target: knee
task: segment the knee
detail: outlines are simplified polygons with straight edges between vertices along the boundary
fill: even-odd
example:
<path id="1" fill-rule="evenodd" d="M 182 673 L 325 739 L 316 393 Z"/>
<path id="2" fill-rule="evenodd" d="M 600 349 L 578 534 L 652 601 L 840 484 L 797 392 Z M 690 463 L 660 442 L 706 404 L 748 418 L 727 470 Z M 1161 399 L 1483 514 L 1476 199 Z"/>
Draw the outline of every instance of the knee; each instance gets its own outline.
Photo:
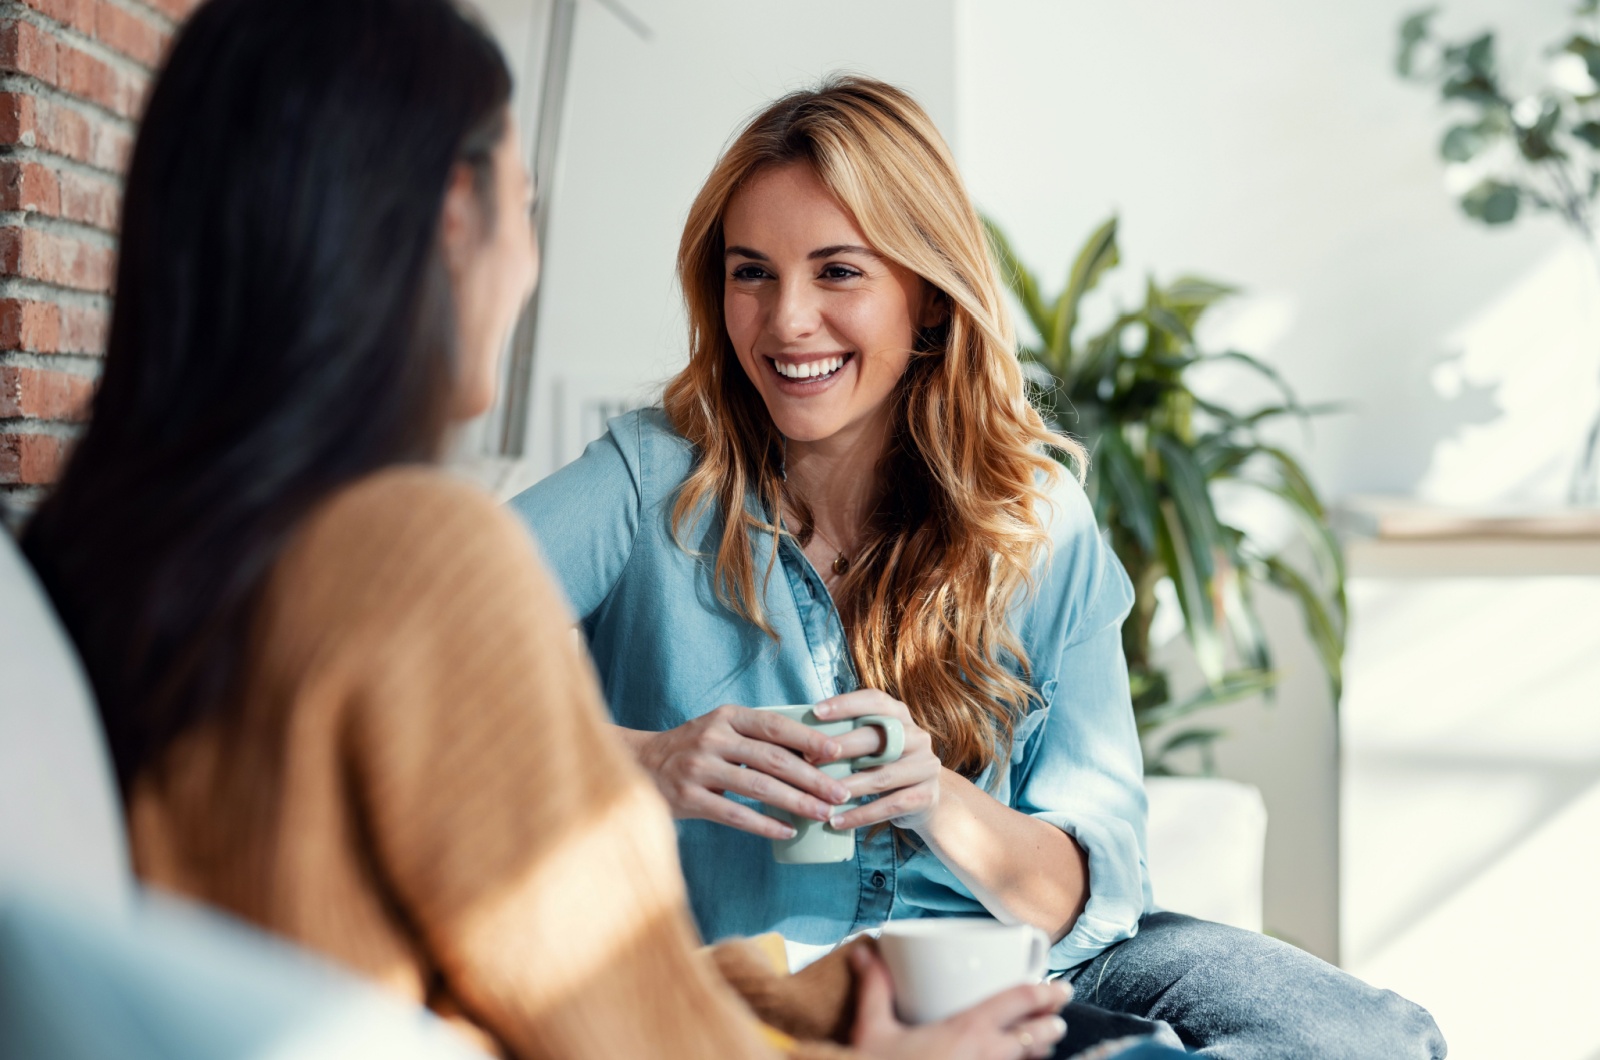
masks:
<path id="1" fill-rule="evenodd" d="M 1372 1002 L 1366 1009 L 1358 1030 L 1367 1038 L 1359 1055 L 1375 1057 L 1414 1058 L 1418 1060 L 1442 1060 L 1447 1054 L 1446 1042 L 1434 1019 L 1423 1007 L 1392 991 L 1374 989 Z"/>

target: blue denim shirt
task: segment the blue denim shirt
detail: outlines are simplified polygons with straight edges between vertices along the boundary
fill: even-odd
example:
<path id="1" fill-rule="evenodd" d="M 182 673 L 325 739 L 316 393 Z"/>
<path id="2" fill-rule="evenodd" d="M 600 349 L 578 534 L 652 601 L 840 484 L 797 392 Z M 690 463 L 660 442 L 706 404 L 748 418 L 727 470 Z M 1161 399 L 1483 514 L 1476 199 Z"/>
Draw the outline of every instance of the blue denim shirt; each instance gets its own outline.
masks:
<path id="1" fill-rule="evenodd" d="M 727 703 L 751 706 L 814 702 L 859 687 L 840 619 L 821 580 L 792 539 L 784 538 L 762 599 L 776 642 L 716 600 L 710 569 L 719 537 L 720 518 L 705 515 L 682 536 L 695 555 L 678 544 L 670 527 L 673 502 L 692 465 L 693 451 L 654 408 L 621 416 L 578 460 L 514 498 L 510 506 L 529 525 L 580 617 L 614 719 L 629 728 L 662 732 Z M 1071 476 L 1061 476 L 1048 517 L 1054 552 L 1036 573 L 1037 590 L 1013 612 L 1040 704 L 1017 721 L 1010 760 L 974 779 L 999 801 L 1064 829 L 1088 852 L 1090 896 L 1084 913 L 1050 954 L 1053 970 L 1071 968 L 1136 932 L 1140 915 L 1153 908 L 1147 871 L 1142 767 L 1119 634 L 1134 597 L 1127 575 L 1098 532 L 1087 497 Z M 859 832 L 854 862 L 794 866 L 775 863 L 767 840 L 700 819 L 678 823 L 680 853 L 694 915 L 706 939 L 778 931 L 795 942 L 826 943 L 897 917 L 987 916 L 985 909 L 935 854 L 889 829 Z M 773 554 L 770 537 L 754 536 L 755 570 L 764 571 Z"/>

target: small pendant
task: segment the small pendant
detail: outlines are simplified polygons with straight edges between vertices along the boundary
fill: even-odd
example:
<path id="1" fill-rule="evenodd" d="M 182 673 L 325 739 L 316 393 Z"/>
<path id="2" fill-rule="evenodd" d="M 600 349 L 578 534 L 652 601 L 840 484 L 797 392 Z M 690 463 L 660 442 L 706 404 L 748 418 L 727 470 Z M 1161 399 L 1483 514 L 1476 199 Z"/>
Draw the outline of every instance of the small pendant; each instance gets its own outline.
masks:
<path id="1" fill-rule="evenodd" d="M 849 560 L 841 551 L 832 564 L 832 570 L 835 575 L 840 576 L 845 575 L 849 568 Z"/>

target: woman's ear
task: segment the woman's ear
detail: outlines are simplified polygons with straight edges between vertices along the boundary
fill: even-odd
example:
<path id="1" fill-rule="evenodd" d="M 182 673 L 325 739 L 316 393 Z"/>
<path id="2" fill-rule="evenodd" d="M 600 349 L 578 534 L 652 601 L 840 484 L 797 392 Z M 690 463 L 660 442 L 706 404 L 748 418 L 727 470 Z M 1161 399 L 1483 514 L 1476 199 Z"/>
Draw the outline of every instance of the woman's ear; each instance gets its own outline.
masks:
<path id="1" fill-rule="evenodd" d="M 951 313 L 950 299 L 946 293 L 933 285 L 924 281 L 922 297 L 918 320 L 918 328 L 925 331 L 942 327 L 949 322 Z"/>
<path id="2" fill-rule="evenodd" d="M 481 235 L 481 206 L 478 200 L 472 168 L 463 162 L 453 166 L 441 209 L 440 226 L 440 240 L 447 270 L 453 275 L 459 275 L 465 268 Z"/>

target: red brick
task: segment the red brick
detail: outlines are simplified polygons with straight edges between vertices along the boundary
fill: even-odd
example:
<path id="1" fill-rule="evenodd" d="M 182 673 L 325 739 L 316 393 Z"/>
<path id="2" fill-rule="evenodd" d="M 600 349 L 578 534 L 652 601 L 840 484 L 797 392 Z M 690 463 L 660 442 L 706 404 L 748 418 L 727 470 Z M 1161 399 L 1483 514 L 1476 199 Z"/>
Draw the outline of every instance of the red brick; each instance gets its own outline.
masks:
<path id="1" fill-rule="evenodd" d="M 75 352 L 63 342 L 65 329 L 62 309 L 53 303 L 21 299 L 0 299 L 0 349 L 27 351 L 37 353 Z"/>
<path id="2" fill-rule="evenodd" d="M 36 134 L 36 124 L 35 97 L 25 94 L 6 92 L 0 94 L 0 142 L 9 145 L 26 144 L 31 145 Z"/>
<path id="3" fill-rule="evenodd" d="M 111 65 L 85 52 L 65 44 L 58 44 L 56 86 L 73 96 L 96 103 L 124 117 L 133 117 L 138 114 L 147 85 L 147 79 Z"/>
<path id="4" fill-rule="evenodd" d="M 147 67 L 153 67 L 160 62 L 168 35 L 154 24 L 106 0 L 98 0 L 94 7 L 95 24 L 93 34 L 103 44 Z M 90 0 L 76 0 L 86 5 Z"/>
<path id="5" fill-rule="evenodd" d="M 8 432 L 0 432 L 0 484 L 15 485 L 46 485 L 54 482 L 65 462 L 69 446 L 64 439 L 52 435 Z"/>
<path id="6" fill-rule="evenodd" d="M 176 22 L 182 22 L 200 4 L 201 0 L 143 0 L 145 5 L 165 15 Z"/>
<path id="7" fill-rule="evenodd" d="M 61 216 L 61 189 L 55 173 L 41 164 L 34 162 L 0 161 L 0 210 L 38 212 L 53 216 Z"/>
<path id="8" fill-rule="evenodd" d="M 110 321 L 109 311 L 84 307 L 61 307 L 59 311 L 59 335 L 56 352 L 88 354 L 99 356 L 105 353 Z"/>
<path id="9" fill-rule="evenodd" d="M 55 175 L 59 199 L 59 217 L 94 226 L 109 232 L 116 230 L 121 189 L 116 181 L 105 178 L 65 171 Z"/>
<path id="10" fill-rule="evenodd" d="M 13 21 L 0 24 L 0 71 L 24 74 L 53 85 L 58 84 L 58 43 L 53 36 L 30 23 Z"/>
<path id="11" fill-rule="evenodd" d="M 0 274 L 23 277 L 78 290 L 109 293 L 113 279 L 114 253 L 108 248 L 89 244 L 80 240 L 34 229 L 13 227 L 0 228 Z"/>
<path id="12" fill-rule="evenodd" d="M 74 109 L 39 99 L 35 105 L 36 123 L 36 146 L 45 151 L 86 162 L 94 162 L 94 128 L 89 118 Z"/>
<path id="13" fill-rule="evenodd" d="M 71 27 L 87 35 L 93 35 L 96 21 L 96 0 L 22 0 L 26 5 L 55 21 Z"/>
<path id="14" fill-rule="evenodd" d="M 59 371 L 22 366 L 0 365 L 0 419 L 22 417 L 53 421 L 82 422 L 87 418 L 89 404 L 94 393 L 94 379 L 85 376 Z"/>
<path id="15" fill-rule="evenodd" d="M 124 171 L 134 142 L 131 133 L 111 120 L 89 115 L 69 106 L 17 92 L 0 92 L 0 143 L 30 146 L 113 172 Z"/>

